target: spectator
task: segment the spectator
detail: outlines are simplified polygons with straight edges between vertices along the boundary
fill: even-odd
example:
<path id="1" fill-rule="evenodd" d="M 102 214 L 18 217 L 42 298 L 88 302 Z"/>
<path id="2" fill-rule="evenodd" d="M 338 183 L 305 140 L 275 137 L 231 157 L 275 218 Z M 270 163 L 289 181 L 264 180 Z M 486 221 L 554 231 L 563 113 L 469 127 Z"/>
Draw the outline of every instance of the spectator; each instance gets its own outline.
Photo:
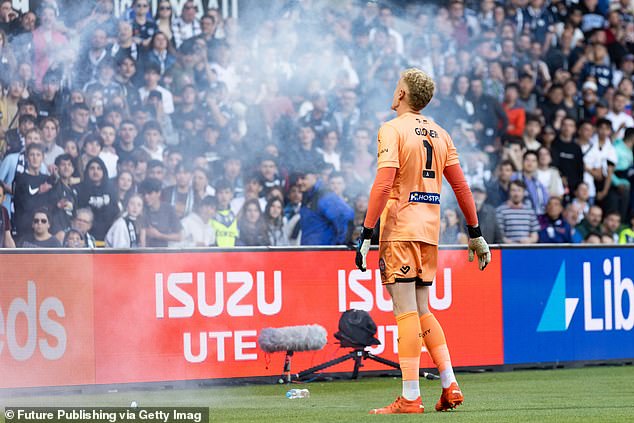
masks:
<path id="1" fill-rule="evenodd" d="M 68 41 L 66 37 L 59 29 L 61 25 L 57 20 L 57 11 L 49 3 L 45 3 L 40 7 L 39 14 L 40 26 L 33 31 L 32 41 L 33 43 L 33 57 L 35 82 L 37 89 L 41 88 L 42 78 L 51 65 L 58 65 L 63 62 L 63 49 L 67 44 Z"/>
<path id="2" fill-rule="evenodd" d="M 93 93 L 98 91 L 103 93 L 104 100 L 106 105 L 111 105 L 115 98 L 125 96 L 125 90 L 123 86 L 114 79 L 115 73 L 115 62 L 109 57 L 105 57 L 96 65 L 95 76 L 85 84 L 83 91 L 87 93 Z"/>
<path id="3" fill-rule="evenodd" d="M 527 73 L 521 73 L 519 76 L 519 80 L 518 84 L 519 90 L 518 94 L 517 105 L 525 110 L 527 114 L 532 114 L 536 113 L 538 97 L 536 93 L 535 84 L 534 80 L 532 75 Z M 528 118 L 527 121 L 528 124 Z"/>
<path id="4" fill-rule="evenodd" d="M 94 214 L 90 208 L 82 208 L 78 209 L 71 223 L 71 228 L 66 231 L 77 230 L 82 234 L 85 241 L 86 247 L 91 248 L 95 248 L 97 243 L 95 237 L 90 233 L 94 220 Z"/>
<path id="5" fill-rule="evenodd" d="M 359 125 L 361 118 L 361 112 L 358 106 L 358 97 L 354 90 L 348 89 L 342 92 L 339 106 L 333 111 L 333 117 L 336 127 L 327 133 L 323 143 L 323 149 L 327 151 L 326 141 L 330 137 L 333 137 L 332 133 L 337 134 L 337 142 L 339 138 L 343 141 L 341 144 L 345 145 L 349 144 L 354 129 Z M 341 170 L 334 162 L 335 170 Z M 335 150 L 336 145 L 331 149 Z M 329 161 L 324 157 L 327 162 Z"/>
<path id="6" fill-rule="evenodd" d="M 516 104 L 519 93 L 519 87 L 515 84 L 507 84 L 504 90 L 504 99 L 503 106 L 508 118 L 508 125 L 506 130 L 506 134 L 512 136 L 520 137 L 523 135 L 525 127 L 525 110 Z"/>
<path id="7" fill-rule="evenodd" d="M 298 132 L 298 141 L 297 145 L 291 146 L 287 153 L 285 160 L 286 163 L 290 172 L 300 172 L 310 166 L 315 166 L 315 163 L 319 168 L 323 162 L 322 157 L 316 149 L 314 144 L 315 138 L 315 132 L 311 126 L 302 126 Z"/>
<path id="8" fill-rule="evenodd" d="M 126 206 L 126 210 L 112 225 L 109 229 L 105 237 L 105 246 L 109 248 L 135 248 L 145 246 L 145 231 L 140 221 L 143 211 L 143 198 L 138 194 L 133 194 L 128 199 Z"/>
<path id="9" fill-rule="evenodd" d="M 170 42 L 169 38 L 165 33 L 158 31 L 152 37 L 149 49 L 142 57 L 142 66 L 144 69 L 150 67 L 158 68 L 160 76 L 164 76 L 166 72 L 169 72 L 176 63 L 176 58 L 170 51 Z"/>
<path id="10" fill-rule="evenodd" d="M 563 207 L 562 200 L 558 197 L 551 197 L 548 201 L 545 214 L 540 216 L 540 223 L 541 229 L 539 232 L 539 243 L 571 243 L 573 242 L 571 225 L 562 217 Z"/>
<path id="11" fill-rule="evenodd" d="M 74 164 L 71 156 L 65 153 L 58 156 L 55 161 L 55 165 L 58 177 L 51 190 L 50 195 L 50 203 L 51 231 L 61 243 L 64 239 L 64 232 L 71 227 L 72 219 L 77 209 L 78 199 L 78 194 L 77 187 L 73 185 L 72 181 L 74 170 Z"/>
<path id="12" fill-rule="evenodd" d="M 130 196 L 136 192 L 136 187 L 134 183 L 134 176 L 130 170 L 121 170 L 118 174 L 116 180 L 117 203 L 120 212 L 125 211 L 125 206 Z"/>
<path id="13" fill-rule="evenodd" d="M 617 161 L 615 165 L 614 173 L 612 179 L 612 185 L 617 195 L 617 200 L 618 208 L 623 219 L 627 216 L 631 208 L 630 204 L 631 196 L 631 187 L 630 174 L 634 168 L 634 157 L 633 153 L 634 141 L 634 128 L 627 128 L 624 132 L 624 138 L 615 139 L 613 145 L 616 153 Z"/>
<path id="14" fill-rule="evenodd" d="M 156 24 L 149 15 L 149 4 L 148 0 L 134 0 L 132 5 L 134 13 L 132 24 L 133 34 L 135 43 L 139 44 L 146 48 L 150 45 L 151 38 L 157 30 Z"/>
<path id="15" fill-rule="evenodd" d="M 583 218 L 588 212 L 590 208 L 590 202 L 588 185 L 584 182 L 580 182 L 577 188 L 574 193 L 574 198 L 571 203 L 577 210 L 579 214 L 579 220 L 575 223 L 580 223 Z"/>
<path id="16" fill-rule="evenodd" d="M 612 123 L 612 131 L 615 137 L 622 139 L 624 136 L 625 129 L 634 127 L 634 118 L 629 114 L 625 112 L 625 107 L 629 100 L 624 93 L 617 91 L 612 98 L 612 107 L 608 114 L 604 117 Z"/>
<path id="17" fill-rule="evenodd" d="M 611 239 L 611 243 L 619 244 L 619 232 L 621 228 L 621 214 L 617 211 L 611 211 L 606 214 L 601 227 L 601 233 L 602 237 L 606 236 Z"/>
<path id="18" fill-rule="evenodd" d="M 600 234 L 596 232 L 589 232 L 584 239 L 583 243 L 588 244 L 600 244 L 602 243 L 602 239 L 601 234 Z"/>
<path id="19" fill-rule="evenodd" d="M 28 234 L 25 232 L 19 242 L 20 248 L 58 248 L 62 246 L 57 239 L 51 235 L 49 231 L 50 227 L 50 220 L 45 209 L 37 209 L 30 215 L 32 216 L 31 223 L 31 230 Z"/>
<path id="20" fill-rule="evenodd" d="M 25 151 L 24 150 L 7 155 L 0 165 L 0 181 L 4 186 L 6 195 L 4 203 L 8 210 L 11 216 L 13 216 L 13 208 L 11 205 L 13 201 L 14 188 L 14 182 L 17 175 L 25 172 L 27 167 L 27 159 Z M 32 144 L 38 144 L 41 140 L 39 131 L 32 129 L 26 132 L 25 143 L 26 147 Z M 46 165 L 42 162 L 39 172 L 43 175 L 47 173 Z"/>
<path id="21" fill-rule="evenodd" d="M 470 90 L 471 94 L 470 99 L 474 106 L 473 125 L 481 145 L 489 153 L 493 152 L 495 142 L 505 131 L 498 128 L 507 128 L 508 124 L 508 118 L 500 103 L 493 97 L 483 93 L 483 80 L 479 78 L 475 78 L 471 80 Z"/>
<path id="22" fill-rule="evenodd" d="M 278 166 L 274 157 L 266 155 L 260 159 L 259 164 L 258 176 L 263 187 L 263 194 L 266 196 L 271 189 L 275 187 L 280 187 L 284 185 L 284 181 L 278 171 Z"/>
<path id="23" fill-rule="evenodd" d="M 600 234 L 601 232 L 601 223 L 603 215 L 602 209 L 598 206 L 595 205 L 590 207 L 583 220 L 575 228 L 581 237 L 585 240 L 588 235 L 593 232 Z"/>
<path id="24" fill-rule="evenodd" d="M 284 216 L 287 221 L 287 237 L 289 241 L 289 245 L 294 245 L 292 246 L 300 245 L 301 237 L 301 227 L 300 223 L 302 199 L 303 194 L 299 186 L 295 184 L 290 187 L 288 193 L 288 199 L 284 208 Z"/>
<path id="25" fill-rule="evenodd" d="M 175 33 L 179 31 L 176 27 L 176 18 L 175 20 L 171 2 L 168 0 L 159 0 L 154 18 L 157 25 L 157 30 L 165 35 L 172 49 L 176 47 Z"/>
<path id="26" fill-rule="evenodd" d="M 305 173 L 298 179 L 298 184 L 302 193 L 302 202 L 300 223 L 302 232 L 301 239 L 301 245 L 339 245 L 344 244 L 349 225 L 354 216 L 353 209 L 340 198 L 325 188 L 319 178 L 317 168 L 313 167 L 305 169 Z"/>
<path id="27" fill-rule="evenodd" d="M 443 216 L 441 220 L 440 243 L 443 244 L 463 244 L 467 242 L 467 238 L 462 229 L 460 219 L 455 209 L 451 208 L 446 208 L 443 213 Z"/>
<path id="28" fill-rule="evenodd" d="M 496 208 L 487 202 L 487 191 L 482 185 L 475 185 L 471 187 L 478 216 L 478 220 L 483 236 L 492 244 L 498 244 L 503 242 L 503 236 L 500 230 L 500 226 L 497 221 Z"/>
<path id="29" fill-rule="evenodd" d="M 6 140 L 7 144 L 6 155 L 21 151 L 26 147 L 25 143 L 26 133 L 30 130 L 36 128 L 36 123 L 37 121 L 35 116 L 30 114 L 24 114 L 19 116 L 18 121 L 18 127 L 11 130 L 6 133 Z"/>
<path id="30" fill-rule="evenodd" d="M 86 243 L 83 234 L 79 231 L 75 229 L 70 229 L 65 232 L 62 244 L 63 248 L 86 248 Z"/>
<path id="31" fill-rule="evenodd" d="M 34 211 L 45 208 L 48 204 L 50 196 L 49 192 L 52 186 L 48 176 L 41 173 L 41 168 L 44 158 L 44 147 L 40 144 L 35 143 L 27 146 L 25 156 L 27 160 L 27 167 L 25 172 L 16 174 L 14 182 L 14 195 L 13 199 L 15 212 L 14 219 L 16 233 L 19 239 L 27 235 L 32 228 L 32 224 L 31 219 Z M 47 215 L 47 226 L 47 231 L 50 226 Z"/>
<path id="32" fill-rule="evenodd" d="M 236 246 L 265 246 L 269 245 L 268 228 L 261 211 L 259 201 L 253 197 L 245 201 L 240 212 L 237 225 L 238 225 L 239 236 L 236 242 Z"/>
<path id="33" fill-rule="evenodd" d="M 496 208 L 508 200 L 510 184 L 515 170 L 513 163 L 509 160 L 504 160 L 497 165 L 496 179 L 492 179 L 486 189 L 487 191 L 487 203 Z"/>
<path id="34" fill-rule="evenodd" d="M 340 171 L 341 167 L 341 154 L 338 149 L 339 139 L 338 134 L 336 130 L 329 130 L 326 134 L 322 140 L 321 146 L 316 149 L 322 156 L 324 163 L 328 163 L 332 165 L 335 171 Z"/>
<path id="35" fill-rule="evenodd" d="M 538 161 L 537 178 L 542 185 L 546 188 L 549 197 L 557 197 L 562 198 L 565 192 L 563 183 L 559 172 L 556 168 L 551 166 L 552 160 L 550 150 L 545 147 L 542 147 L 537 150 L 538 156 Z"/>
<path id="36" fill-rule="evenodd" d="M 202 168 L 198 167 L 193 170 L 192 177 L 192 188 L 194 196 L 194 204 L 196 204 L 200 201 L 207 196 L 215 196 L 215 189 L 209 184 L 209 180 L 206 171 Z"/>
<path id="37" fill-rule="evenodd" d="M 549 195 L 545 186 L 539 181 L 537 172 L 538 170 L 538 154 L 533 151 L 527 151 L 523 157 L 523 164 L 521 172 L 515 174 L 513 179 L 522 181 L 525 185 L 525 202 L 533 208 L 538 215 L 544 212 L 546 203 L 548 201 Z"/>
<path id="38" fill-rule="evenodd" d="M 84 181 L 79 185 L 78 192 L 78 207 L 82 208 L 88 207 L 92 210 L 94 217 L 92 229 L 92 233 L 98 243 L 102 242 L 107 232 L 119 213 L 117 202 L 117 195 L 109 180 L 107 170 L 103 162 L 100 158 L 96 157 L 91 159 L 87 162 Z"/>
<path id="39" fill-rule="evenodd" d="M 230 182 L 221 179 L 216 185 L 218 207 L 215 215 L 212 220 L 212 225 L 216 234 L 216 242 L 219 247 L 232 247 L 236 245 L 236 241 L 239 235 L 237 218 L 235 214 L 231 209 L 230 205 L 233 198 L 234 192 Z"/>
<path id="40" fill-rule="evenodd" d="M 102 61 L 109 60 L 108 56 L 108 52 L 106 48 L 108 45 L 108 35 L 103 28 L 97 27 L 93 32 L 90 39 L 90 45 L 81 56 L 77 63 L 76 78 L 79 86 L 83 86 L 92 80 L 96 81 L 100 79 L 98 72 L 99 67 Z"/>
<path id="41" fill-rule="evenodd" d="M 161 201 L 161 182 L 155 179 L 147 178 L 139 185 L 139 191 L 143 197 L 144 201 L 144 225 L 146 233 L 146 247 L 167 247 L 169 242 L 178 242 L 182 240 L 182 226 L 172 206 L 166 203 Z"/>
<path id="42" fill-rule="evenodd" d="M 98 156 L 105 162 L 110 178 L 116 178 L 118 172 L 117 168 L 118 156 L 114 145 L 116 140 L 116 130 L 113 124 L 105 122 L 99 126 L 99 134 L 101 137 L 103 142 L 101 151 Z"/>
<path id="43" fill-rule="evenodd" d="M 58 121 L 54 118 L 49 117 L 42 119 L 39 126 L 41 131 L 42 139 L 42 143 L 45 149 L 45 155 L 44 164 L 48 167 L 54 164 L 55 161 L 58 156 L 64 153 L 63 149 L 58 145 L 56 144 L 59 131 L 59 126 Z"/>
<path id="44" fill-rule="evenodd" d="M 201 34 L 201 29 L 199 21 L 195 19 L 198 9 L 194 1 L 188 0 L 183 5 L 180 18 L 175 20 L 173 27 L 174 37 L 174 41 L 177 48 L 179 48 L 183 42 Z"/>
<path id="45" fill-rule="evenodd" d="M 214 196 L 205 196 L 195 205 L 194 210 L 184 217 L 181 221 L 183 228 L 183 240 L 177 244 L 171 242 L 169 246 L 190 247 L 207 247 L 216 245 L 216 235 L 211 223 L 212 219 L 216 215 L 217 202 Z"/>
<path id="46" fill-rule="evenodd" d="M 267 228 L 267 230 L 269 241 L 268 245 L 275 246 L 289 246 L 288 233 L 288 223 L 283 213 L 284 205 L 282 200 L 278 198 L 272 198 L 267 203 L 264 213 L 264 217 Z"/>
<path id="47" fill-rule="evenodd" d="M 161 161 L 163 160 L 164 142 L 162 131 L 159 123 L 155 121 L 149 121 L 144 126 L 141 133 L 143 140 L 143 144 L 140 148 L 147 153 L 151 159 Z"/>
<path id="48" fill-rule="evenodd" d="M 634 213 L 630 212 L 629 218 L 629 222 L 630 226 L 625 228 L 620 231 L 619 236 L 619 244 L 634 244 Z"/>
<path id="49" fill-rule="evenodd" d="M 137 128 L 133 121 L 129 120 L 123 120 L 120 127 L 118 137 L 115 146 L 116 153 L 120 159 L 125 159 L 131 157 L 133 152 L 135 148 L 135 141 L 138 134 Z"/>
<path id="50" fill-rule="evenodd" d="M 524 203 L 526 187 L 524 183 L 520 180 L 515 180 L 510 183 L 509 196 L 509 200 L 496 209 L 498 223 L 503 234 L 503 243 L 510 243 L 532 244 L 538 241 L 539 224 L 534 209 Z"/>
<path id="51" fill-rule="evenodd" d="M 194 210 L 194 203 L 195 197 L 192 185 L 192 170 L 188 163 L 179 163 L 176 167 L 176 172 L 175 176 L 176 184 L 163 189 L 161 196 L 164 201 L 173 206 L 176 213 L 179 218 L 183 218 Z"/>
<path id="52" fill-rule="evenodd" d="M 168 115 L 172 114 L 174 111 L 173 95 L 170 91 L 159 84 L 161 78 L 160 67 L 152 63 L 148 63 L 144 69 L 144 77 L 145 85 L 138 90 L 141 101 L 145 102 L 152 92 L 158 92 L 157 97 L 159 93 L 162 104 L 162 111 Z"/>
<path id="53" fill-rule="evenodd" d="M 616 209 L 615 203 L 619 200 L 613 195 L 608 198 L 608 194 L 612 184 L 612 178 L 617 160 L 616 152 L 611 141 L 612 129 L 611 122 L 606 119 L 600 119 L 597 123 L 597 127 L 598 137 L 597 142 L 593 143 L 590 148 L 584 155 L 584 162 L 587 170 L 592 176 L 596 190 L 596 201 L 604 207 L 608 206 L 612 209 Z"/>
<path id="54" fill-rule="evenodd" d="M 0 183 L 0 248 L 15 248 L 16 246 L 14 240 L 12 236 L 12 230 L 11 223 L 8 211 L 2 204 L 4 200 L 5 194 L 4 186 Z"/>
<path id="55" fill-rule="evenodd" d="M 117 65 L 120 66 L 124 58 L 129 58 L 134 63 L 140 58 L 141 48 L 135 41 L 133 34 L 133 29 L 131 24 L 127 21 L 122 20 L 118 22 L 118 30 L 116 39 L 109 48 L 109 53 Z"/>
<path id="56" fill-rule="evenodd" d="M 541 133 L 542 127 L 540 120 L 536 116 L 528 115 L 526 121 L 523 137 L 524 147 L 528 150 L 537 151 L 542 145 L 537 139 L 538 135 Z"/>
<path id="57" fill-rule="evenodd" d="M 90 108 L 84 103 L 77 103 L 72 105 L 70 111 L 70 121 L 62 131 L 61 137 L 63 141 L 71 139 L 79 144 L 84 136 L 90 132 Z"/>
<path id="58" fill-rule="evenodd" d="M 556 140 L 551 147 L 553 165 L 559 169 L 563 185 L 567 188 L 569 192 L 574 192 L 583 179 L 584 168 L 583 165 L 583 155 L 580 146 L 572 141 L 576 130 L 576 123 L 574 119 L 567 117 L 563 119 L 560 133 Z"/>

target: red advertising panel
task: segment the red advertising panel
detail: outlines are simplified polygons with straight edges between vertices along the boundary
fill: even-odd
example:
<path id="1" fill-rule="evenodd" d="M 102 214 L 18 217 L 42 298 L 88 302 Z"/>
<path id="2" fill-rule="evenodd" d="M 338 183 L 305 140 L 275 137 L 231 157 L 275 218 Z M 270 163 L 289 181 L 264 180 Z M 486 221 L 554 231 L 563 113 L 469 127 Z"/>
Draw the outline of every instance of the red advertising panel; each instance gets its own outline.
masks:
<path id="1" fill-rule="evenodd" d="M 332 359 L 350 351 L 338 348 L 333 336 L 342 312 L 351 308 L 368 310 L 378 326 L 377 336 L 383 344 L 370 351 L 387 359 L 396 360 L 396 326 L 389 297 L 381 284 L 378 268 L 362 273 L 354 268 L 352 251 L 299 251 L 295 252 L 225 252 L 124 254 L 103 254 L 94 257 L 96 383 L 116 383 L 277 375 L 282 372 L 284 353 L 275 353 L 268 356 L 258 348 L 257 338 L 262 328 L 312 324 L 324 325 L 328 333 L 328 345 L 321 351 L 296 353 L 293 358 L 293 373 Z M 456 251 L 441 251 L 437 279 L 430 296 L 430 305 L 445 329 L 454 366 L 502 365 L 503 356 L 500 254 L 494 250 L 493 261 L 485 272 L 478 272 L 476 263 L 468 263 L 466 250 Z M 349 361 L 328 369 L 328 371 L 351 371 L 353 363 Z M 364 370 L 380 370 L 385 366 L 369 360 L 364 363 Z M 377 263 L 377 251 L 372 251 L 368 263 Z M 425 358 L 422 365 L 432 367 L 431 361 Z"/>
<path id="2" fill-rule="evenodd" d="M 94 373 L 92 255 L 20 254 L 2 254 L 0 260 L 0 388 L 91 384 L 95 382 Z"/>

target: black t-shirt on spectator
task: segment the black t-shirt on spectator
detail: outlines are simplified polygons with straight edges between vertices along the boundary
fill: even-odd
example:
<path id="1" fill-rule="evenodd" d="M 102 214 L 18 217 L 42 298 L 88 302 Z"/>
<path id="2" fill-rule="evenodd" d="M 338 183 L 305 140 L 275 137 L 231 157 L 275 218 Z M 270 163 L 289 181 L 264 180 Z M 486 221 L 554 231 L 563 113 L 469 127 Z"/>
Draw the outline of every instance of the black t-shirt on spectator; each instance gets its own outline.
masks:
<path id="1" fill-rule="evenodd" d="M 172 206 L 162 202 L 158 210 L 153 210 L 148 207 L 144 210 L 145 219 L 144 226 L 151 226 L 155 228 L 160 232 L 164 234 L 172 234 L 182 230 L 182 226 Z M 146 247 L 167 247 L 169 243 L 165 240 L 161 240 L 147 236 L 146 243 Z"/>
<path id="2" fill-rule="evenodd" d="M 573 193 L 577 186 L 583 179 L 584 165 L 582 152 L 580 146 L 573 142 L 564 142 L 558 139 L 553 144 L 551 150 L 553 162 L 552 164 L 559 169 L 560 173 L 567 178 L 569 189 Z"/>
<path id="3" fill-rule="evenodd" d="M 48 206 L 49 200 L 49 193 L 40 193 L 40 186 L 47 181 L 48 175 L 39 174 L 33 175 L 26 173 L 17 173 L 14 182 L 14 207 L 15 211 L 14 220 L 15 226 L 18 236 L 23 236 L 31 231 L 31 218 L 33 213 L 36 209 Z"/>
<path id="4" fill-rule="evenodd" d="M 19 248 L 59 248 L 62 246 L 57 239 L 53 236 L 45 240 L 36 240 L 32 234 L 30 234 L 23 238 L 19 243 Z"/>

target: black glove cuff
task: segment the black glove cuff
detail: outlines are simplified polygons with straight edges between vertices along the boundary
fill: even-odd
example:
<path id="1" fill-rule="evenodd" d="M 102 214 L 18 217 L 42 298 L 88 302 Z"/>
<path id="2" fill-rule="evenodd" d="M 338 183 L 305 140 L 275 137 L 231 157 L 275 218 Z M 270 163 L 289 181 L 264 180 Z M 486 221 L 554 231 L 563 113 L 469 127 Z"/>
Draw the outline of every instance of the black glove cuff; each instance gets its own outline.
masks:
<path id="1" fill-rule="evenodd" d="M 467 225 L 468 234 L 470 239 L 481 237 L 482 235 L 479 225 L 474 227 L 475 226 L 471 226 Z"/>
<path id="2" fill-rule="evenodd" d="M 363 229 L 361 235 L 362 239 L 368 239 L 372 238 L 373 233 L 374 229 L 373 228 L 369 228 L 363 227 Z"/>

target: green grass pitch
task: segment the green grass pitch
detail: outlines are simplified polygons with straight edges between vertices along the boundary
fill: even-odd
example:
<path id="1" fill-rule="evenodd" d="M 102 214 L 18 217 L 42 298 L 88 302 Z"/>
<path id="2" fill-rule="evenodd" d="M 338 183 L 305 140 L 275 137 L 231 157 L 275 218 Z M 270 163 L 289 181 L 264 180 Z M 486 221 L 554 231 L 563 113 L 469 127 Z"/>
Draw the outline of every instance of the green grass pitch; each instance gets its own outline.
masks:
<path id="1" fill-rule="evenodd" d="M 424 415 L 372 416 L 367 414 L 370 409 L 386 405 L 400 394 L 401 382 L 397 377 L 364 377 L 355 381 L 346 380 L 305 384 L 293 384 L 293 387 L 307 387 L 311 393 L 310 399 L 285 399 L 286 385 L 215 386 L 210 388 L 137 391 L 123 391 L 99 394 L 0 397 L 0 406 L 128 406 L 132 400 L 138 401 L 140 407 L 167 406 L 197 406 L 210 408 L 210 422 L 370 422 L 374 421 L 483 422 L 634 422 L 634 366 L 602 366 L 576 369 L 473 373 L 461 373 L 457 374 L 466 402 L 455 411 L 443 413 L 434 412 L 434 405 L 440 393 L 440 381 L 421 380 L 422 395 L 426 410 Z"/>

